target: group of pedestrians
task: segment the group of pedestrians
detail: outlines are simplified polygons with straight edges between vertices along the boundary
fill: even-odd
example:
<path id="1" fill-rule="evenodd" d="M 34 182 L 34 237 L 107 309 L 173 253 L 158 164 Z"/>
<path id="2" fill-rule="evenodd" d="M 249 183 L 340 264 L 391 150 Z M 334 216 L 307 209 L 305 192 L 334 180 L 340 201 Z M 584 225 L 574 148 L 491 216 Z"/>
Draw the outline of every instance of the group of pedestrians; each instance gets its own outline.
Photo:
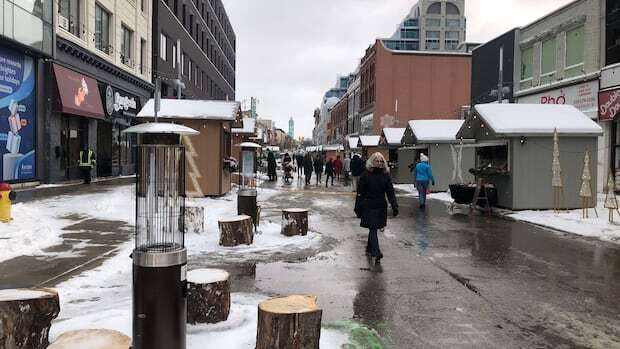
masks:
<path id="1" fill-rule="evenodd" d="M 297 169 L 298 177 L 305 177 L 305 185 L 310 185 L 312 174 L 315 173 L 316 185 L 322 184 L 323 175 L 325 175 L 325 187 L 334 186 L 334 180 L 348 179 L 350 175 L 352 159 L 346 158 L 342 161 L 340 156 L 337 156 L 336 159 L 330 158 L 325 162 L 321 154 L 317 154 L 313 157 L 309 152 L 304 155 L 297 155 L 295 158 Z"/>

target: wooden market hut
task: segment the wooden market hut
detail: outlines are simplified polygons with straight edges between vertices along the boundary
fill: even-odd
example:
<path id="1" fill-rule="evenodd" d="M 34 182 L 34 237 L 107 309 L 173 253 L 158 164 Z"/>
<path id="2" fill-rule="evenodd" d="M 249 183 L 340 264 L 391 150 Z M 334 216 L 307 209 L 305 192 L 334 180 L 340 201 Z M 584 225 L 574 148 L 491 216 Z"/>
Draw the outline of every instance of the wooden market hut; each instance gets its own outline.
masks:
<path id="1" fill-rule="evenodd" d="M 322 147 L 323 153 L 324 151 L 325 159 L 326 161 L 330 159 L 335 160 L 339 155 L 342 161 L 343 158 L 344 160 L 344 146 L 339 144 L 334 144 L 336 145 L 327 145 Z"/>
<path id="2" fill-rule="evenodd" d="M 380 145 L 387 148 L 387 155 L 386 159 L 390 167 L 392 179 L 395 183 L 399 184 L 412 183 L 407 177 L 412 177 L 399 169 L 400 164 L 399 149 L 403 147 L 402 141 L 405 130 L 405 128 L 384 128 L 380 140 Z M 406 165 L 404 165 L 405 169 Z"/>
<path id="3" fill-rule="evenodd" d="M 552 169 L 554 142 L 553 137 L 556 129 L 559 135 L 559 156 L 562 172 L 561 208 L 574 209 L 581 208 L 582 202 L 579 194 L 582 183 L 581 176 L 583 169 L 586 150 L 590 152 L 591 189 L 595 192 L 597 177 L 598 138 L 602 133 L 602 128 L 594 121 L 573 106 L 567 105 L 515 104 L 484 104 L 476 106 L 457 134 L 459 138 L 471 138 L 476 140 L 475 155 L 476 168 L 494 174 L 487 179 L 497 190 L 498 206 L 514 210 L 554 209 L 554 189 L 552 185 Z"/>
<path id="4" fill-rule="evenodd" d="M 380 152 L 387 160 L 389 157 L 388 148 L 380 145 L 380 136 L 360 136 L 358 142 L 358 148 L 361 148 L 362 158 L 367 160 L 369 156 L 376 152 Z"/>
<path id="5" fill-rule="evenodd" d="M 186 192 L 189 197 L 222 196 L 231 190 L 231 173 L 235 171 L 236 164 L 232 157 L 232 146 L 231 125 L 237 118 L 240 112 L 240 106 L 238 102 L 194 100 L 161 99 L 158 121 L 183 125 L 199 131 L 200 135 L 192 137 L 183 137 L 182 141 L 186 148 Z M 154 117 L 154 100 L 150 99 L 138 114 L 138 118 L 145 122 L 152 121 Z"/>
<path id="6" fill-rule="evenodd" d="M 452 120 L 434 119 L 432 120 L 413 120 L 409 122 L 403 137 L 403 142 L 411 147 L 404 150 L 402 156 L 416 164 L 420 159 L 420 154 L 425 153 L 429 158 L 436 184 L 430 188 L 436 192 L 449 190 L 449 184 L 461 184 L 473 182 L 475 179 L 468 170 L 475 167 L 475 153 L 474 148 L 470 146 L 473 140 L 465 139 L 457 139 L 457 134 L 465 120 Z M 408 171 L 411 164 L 406 165 Z"/>

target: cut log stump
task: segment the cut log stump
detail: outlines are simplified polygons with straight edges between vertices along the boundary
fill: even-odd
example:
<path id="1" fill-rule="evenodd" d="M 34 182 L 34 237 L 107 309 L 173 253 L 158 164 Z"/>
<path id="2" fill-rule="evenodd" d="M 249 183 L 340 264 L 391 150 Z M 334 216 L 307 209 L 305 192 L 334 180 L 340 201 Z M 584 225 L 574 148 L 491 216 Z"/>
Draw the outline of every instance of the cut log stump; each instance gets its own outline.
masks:
<path id="1" fill-rule="evenodd" d="M 250 245 L 253 243 L 253 224 L 251 216 L 241 215 L 219 220 L 220 240 L 220 246 L 233 247 L 243 244 Z"/>
<path id="2" fill-rule="evenodd" d="M 223 270 L 215 269 L 196 269 L 188 272 L 187 278 L 188 284 L 187 311 L 187 322 L 191 324 L 212 324 L 227 320 L 229 315 L 231 303 L 229 273 Z"/>
<path id="3" fill-rule="evenodd" d="M 185 233 L 194 233 L 199 234 L 204 232 L 204 207 L 194 206 L 185 206 Z"/>
<path id="4" fill-rule="evenodd" d="M 309 209 L 294 208 L 288 209 L 282 210 L 282 224 L 281 233 L 286 236 L 298 236 L 296 235 L 306 236 L 308 232 L 308 217 Z"/>
<path id="5" fill-rule="evenodd" d="M 131 338 L 117 331 L 101 329 L 90 329 L 88 330 L 80 330 L 67 332 L 58 337 L 54 343 L 47 348 L 50 349 L 73 349 L 77 348 L 92 349 L 131 349 Z"/>
<path id="6" fill-rule="evenodd" d="M 312 296 L 294 295 L 288 297 L 271 299 L 260 303 L 258 307 L 259 313 L 258 317 L 257 340 L 256 349 L 282 349 L 286 348 L 305 349 L 319 349 L 322 311 L 316 304 L 316 297 Z"/>
<path id="7" fill-rule="evenodd" d="M 49 343 L 48 337 L 52 320 L 58 316 L 60 310 L 59 299 L 57 292 L 50 289 L 14 289 L 10 290 L 0 290 L 0 348 L 5 349 L 44 349 L 48 347 Z"/>

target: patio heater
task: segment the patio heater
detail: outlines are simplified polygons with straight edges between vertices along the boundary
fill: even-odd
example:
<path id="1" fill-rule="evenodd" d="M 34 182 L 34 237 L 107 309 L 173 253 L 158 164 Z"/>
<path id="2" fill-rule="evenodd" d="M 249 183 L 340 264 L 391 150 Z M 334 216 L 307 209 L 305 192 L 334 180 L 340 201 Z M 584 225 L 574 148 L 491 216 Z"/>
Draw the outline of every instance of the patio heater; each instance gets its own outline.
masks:
<path id="1" fill-rule="evenodd" d="M 123 132 L 138 134 L 137 161 L 135 248 L 132 254 L 133 264 L 133 349 L 184 349 L 186 345 L 186 333 L 187 291 L 186 274 L 187 254 L 184 244 L 185 176 L 185 149 L 181 142 L 181 135 L 193 135 L 199 132 L 183 126 L 165 123 L 151 123 L 134 126 Z"/>
<path id="2" fill-rule="evenodd" d="M 256 143 L 246 142 L 238 145 L 241 149 L 241 173 L 239 177 L 238 204 L 238 214 L 252 217 L 255 228 L 259 225 L 259 209 L 257 205 L 257 195 L 256 184 L 257 180 L 256 175 L 256 151 L 262 147 Z"/>

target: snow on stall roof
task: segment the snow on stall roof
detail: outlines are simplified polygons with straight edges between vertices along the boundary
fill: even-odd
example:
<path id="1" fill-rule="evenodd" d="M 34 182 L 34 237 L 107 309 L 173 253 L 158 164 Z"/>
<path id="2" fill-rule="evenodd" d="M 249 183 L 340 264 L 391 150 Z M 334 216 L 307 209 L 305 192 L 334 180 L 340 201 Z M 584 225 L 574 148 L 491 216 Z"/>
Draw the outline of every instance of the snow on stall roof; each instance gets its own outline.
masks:
<path id="1" fill-rule="evenodd" d="M 383 135 L 388 145 L 398 145 L 402 144 L 402 140 L 406 129 L 404 128 L 384 128 L 383 131 Z"/>
<path id="2" fill-rule="evenodd" d="M 377 146 L 379 145 L 380 140 L 380 136 L 360 136 L 358 146 L 360 143 L 362 147 Z"/>
<path id="3" fill-rule="evenodd" d="M 323 147 L 323 150 L 326 151 L 342 151 L 344 150 L 344 146 L 339 144 L 335 144 L 337 145 L 327 145 Z"/>
<path id="4" fill-rule="evenodd" d="M 160 105 L 160 110 L 157 117 L 166 118 L 191 119 L 234 121 L 236 117 L 239 106 L 238 102 L 204 100 L 196 100 L 162 99 Z M 140 118 L 154 118 L 154 100 L 151 98 L 137 115 Z"/>
<path id="5" fill-rule="evenodd" d="M 352 137 L 348 139 L 349 144 L 349 148 L 352 149 L 357 149 L 358 147 L 359 138 L 357 137 Z"/>
<path id="6" fill-rule="evenodd" d="M 412 120 L 408 123 L 411 131 L 419 143 L 436 142 L 455 142 L 457 139 L 456 135 L 464 123 L 464 120 Z"/>
<path id="7" fill-rule="evenodd" d="M 200 132 L 188 127 L 181 125 L 171 123 L 167 122 L 152 122 L 150 123 L 146 123 L 133 126 L 122 131 L 122 133 L 149 134 L 156 134 L 154 133 L 163 134 L 177 134 L 191 136 L 200 134 Z"/>
<path id="8" fill-rule="evenodd" d="M 233 133 L 238 133 L 236 134 L 243 133 L 251 134 L 255 133 L 255 130 L 256 120 L 252 118 L 243 118 L 242 123 L 243 121 L 243 127 L 241 128 L 232 128 L 231 131 Z"/>
<path id="9" fill-rule="evenodd" d="M 197 270 L 192 270 L 187 273 L 187 281 L 192 283 L 199 284 L 208 284 L 228 280 L 229 278 L 229 273 L 223 270 L 219 269 L 195 269 Z"/>
<path id="10" fill-rule="evenodd" d="M 569 105 L 531 104 L 480 104 L 475 106 L 475 109 L 487 126 L 491 128 L 497 135 L 546 135 L 553 134 L 555 129 L 561 134 L 584 135 L 602 135 L 602 129 L 598 124 L 573 106 Z"/>
<path id="11" fill-rule="evenodd" d="M 238 147 L 247 148 L 262 148 L 262 146 L 256 143 L 250 142 L 244 142 L 242 143 L 237 145 Z"/>

